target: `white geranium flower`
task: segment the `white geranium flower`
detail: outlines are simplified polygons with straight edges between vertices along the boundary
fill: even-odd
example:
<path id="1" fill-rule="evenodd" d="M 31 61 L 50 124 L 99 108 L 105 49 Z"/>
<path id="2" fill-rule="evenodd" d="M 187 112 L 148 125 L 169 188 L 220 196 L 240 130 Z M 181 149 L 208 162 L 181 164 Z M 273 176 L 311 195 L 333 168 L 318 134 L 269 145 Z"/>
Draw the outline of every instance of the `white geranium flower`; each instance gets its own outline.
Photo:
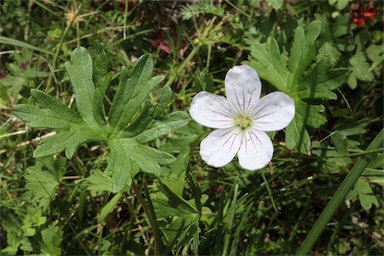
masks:
<path id="1" fill-rule="evenodd" d="M 274 92 L 267 95 L 260 99 L 261 87 L 261 82 L 255 70 L 245 64 L 240 66 L 236 66 L 229 70 L 225 78 L 225 89 L 227 98 L 203 91 L 194 96 L 190 109 L 190 115 L 196 122 L 204 126 L 217 129 L 212 132 L 201 142 L 200 149 L 200 154 L 203 160 L 209 165 L 216 167 L 221 167 L 229 163 L 238 154 L 239 163 L 244 169 L 251 170 L 256 170 L 264 167 L 271 161 L 274 149 L 271 140 L 265 132 L 280 130 L 286 127 L 294 117 L 295 111 L 294 101 L 288 96 L 281 92 Z"/>

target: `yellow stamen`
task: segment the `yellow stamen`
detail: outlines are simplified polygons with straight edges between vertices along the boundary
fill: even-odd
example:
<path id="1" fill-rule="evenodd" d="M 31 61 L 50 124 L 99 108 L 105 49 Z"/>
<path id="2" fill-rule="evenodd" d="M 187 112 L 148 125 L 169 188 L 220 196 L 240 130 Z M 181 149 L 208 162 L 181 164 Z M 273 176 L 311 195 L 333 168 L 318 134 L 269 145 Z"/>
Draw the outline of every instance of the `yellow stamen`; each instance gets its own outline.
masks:
<path id="1" fill-rule="evenodd" d="M 242 129 L 244 130 L 245 129 L 251 126 L 252 124 L 252 119 L 248 116 L 238 115 L 234 118 L 236 126 L 238 126 Z"/>

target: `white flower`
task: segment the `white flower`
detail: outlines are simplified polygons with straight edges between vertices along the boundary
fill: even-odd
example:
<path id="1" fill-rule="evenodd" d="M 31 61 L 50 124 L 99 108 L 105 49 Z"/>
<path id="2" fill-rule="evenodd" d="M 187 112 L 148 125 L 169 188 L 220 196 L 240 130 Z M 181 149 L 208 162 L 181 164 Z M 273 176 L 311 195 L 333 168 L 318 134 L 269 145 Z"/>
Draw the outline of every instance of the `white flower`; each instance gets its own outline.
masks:
<path id="1" fill-rule="evenodd" d="M 274 92 L 267 95 L 260 99 L 261 87 L 261 82 L 255 70 L 245 64 L 240 66 L 236 66 L 229 70 L 225 78 L 225 89 L 227 98 L 203 91 L 194 96 L 190 109 L 190 115 L 196 122 L 204 126 L 217 129 L 212 132 L 201 142 L 200 149 L 200 154 L 203 160 L 209 165 L 216 167 L 220 167 L 230 163 L 237 153 L 238 155 L 239 163 L 244 169 L 251 170 L 256 170 L 264 167 L 271 161 L 274 149 L 271 140 L 266 133 L 268 131 L 280 130 L 286 127 L 294 117 L 295 111 L 294 101 L 288 96 L 281 92 Z"/>

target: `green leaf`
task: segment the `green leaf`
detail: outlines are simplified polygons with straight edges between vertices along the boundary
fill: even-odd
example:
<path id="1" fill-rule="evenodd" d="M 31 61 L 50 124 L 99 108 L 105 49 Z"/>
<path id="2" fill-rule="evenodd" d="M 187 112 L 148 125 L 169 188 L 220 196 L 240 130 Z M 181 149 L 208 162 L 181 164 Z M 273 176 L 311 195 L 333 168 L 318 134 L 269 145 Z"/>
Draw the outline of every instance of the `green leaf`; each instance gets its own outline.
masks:
<path id="1" fill-rule="evenodd" d="M 43 242 L 41 246 L 41 253 L 47 255 L 61 255 L 61 250 L 60 245 L 63 239 L 62 237 L 63 235 L 63 231 L 59 231 L 58 227 L 52 224 L 45 229 L 41 231 L 42 241 Z"/>
<path id="2" fill-rule="evenodd" d="M 112 192 L 117 192 L 121 191 L 125 188 L 123 187 L 129 186 L 132 182 L 132 166 L 133 164 L 131 159 L 126 157 L 127 156 L 122 156 L 125 158 L 122 162 L 118 162 L 122 165 L 116 167 L 113 169 L 112 186 Z M 120 153 L 116 153 L 111 156 L 117 156 L 118 158 Z M 116 159 L 112 158 L 110 159 L 113 161 Z M 123 153 L 127 154 L 127 151 Z"/>
<path id="3" fill-rule="evenodd" d="M 31 241 L 26 237 L 24 237 L 21 241 L 20 249 L 24 251 L 31 252 L 33 252 L 33 249 Z"/>
<path id="4" fill-rule="evenodd" d="M 348 76 L 348 69 L 330 69 L 331 62 L 323 55 L 314 66 L 312 63 L 318 53 L 317 39 L 321 31 L 321 21 L 312 21 L 306 28 L 300 27 L 296 28 L 294 41 L 290 50 L 289 59 L 287 64 L 284 56 L 280 51 L 277 41 L 270 37 L 264 45 L 257 42 L 251 43 L 251 60 L 246 63 L 255 68 L 260 77 L 268 81 L 279 90 L 286 93 L 294 100 L 296 112 L 293 121 L 286 127 L 286 142 L 288 148 L 297 148 L 300 152 L 305 153 L 309 152 L 311 141 L 306 126 L 317 128 L 325 123 L 326 119 L 322 114 L 324 107 L 318 104 L 319 100 L 336 99 L 336 94 L 331 91 L 342 85 Z"/>
<path id="5" fill-rule="evenodd" d="M 60 152 L 65 151 L 67 158 L 71 158 L 74 154 L 76 150 L 81 144 L 92 141 L 101 141 L 105 139 L 103 135 L 92 129 L 88 126 L 78 114 L 42 91 L 36 90 L 31 90 L 31 94 L 38 106 L 18 105 L 13 109 L 13 113 L 21 119 L 27 122 L 30 127 L 59 129 L 61 131 L 51 137 L 46 138 L 41 141 L 41 144 L 34 153 L 34 157 L 41 157 L 55 154 Z"/>
<path id="6" fill-rule="evenodd" d="M 91 185 L 87 186 L 88 191 L 89 190 L 98 191 L 105 191 L 112 192 L 112 178 L 105 175 L 100 171 L 99 170 L 95 170 L 94 173 L 94 175 L 92 175 L 84 179 L 91 183 Z"/>
<path id="7" fill-rule="evenodd" d="M 75 153 L 77 149 L 81 144 L 93 141 L 98 142 L 103 141 L 103 137 L 99 134 L 92 130 L 88 129 L 88 127 L 82 126 L 74 126 L 69 130 L 64 130 L 51 137 L 46 138 L 40 141 L 40 146 L 34 151 L 34 157 L 42 157 L 47 156 L 65 151 L 66 158 L 72 158 Z"/>
<path id="8" fill-rule="evenodd" d="M 341 56 L 341 54 L 335 46 L 328 42 L 325 42 L 321 47 L 319 50 L 317 57 L 318 60 L 320 60 L 324 58 L 328 59 L 330 62 L 331 66 L 334 66 L 340 58 Z"/>
<path id="9" fill-rule="evenodd" d="M 26 181 L 26 187 L 28 191 L 23 194 L 23 198 L 30 202 L 39 206 L 46 210 L 49 205 L 51 201 L 55 199 L 56 193 L 61 177 L 58 179 L 51 173 L 47 171 L 42 170 L 43 164 L 39 162 L 35 162 L 37 163 L 33 166 L 27 168 L 26 172 L 27 174 L 23 177 Z"/>
<path id="10" fill-rule="evenodd" d="M 84 122 L 80 116 L 74 111 L 70 109 L 63 104 L 55 100 L 55 99 L 44 92 L 35 89 L 31 89 L 31 94 L 36 103 L 37 106 L 23 105 L 18 105 L 13 108 L 13 113 L 21 119 L 27 122 L 28 126 L 38 128 L 68 129 L 75 125 L 79 125 L 83 126 L 82 128 L 86 127 Z"/>
<path id="11" fill-rule="evenodd" d="M 304 115 L 304 116 L 296 114 L 294 119 L 291 122 L 289 126 L 287 126 L 285 132 L 286 144 L 288 148 L 293 148 L 296 146 L 299 148 L 300 152 L 304 153 L 308 153 L 309 152 L 310 144 L 310 138 L 305 126 L 303 125 L 305 121 L 304 117 L 309 114 Z"/>
<path id="12" fill-rule="evenodd" d="M 378 65 L 382 61 L 384 49 L 380 46 L 376 45 L 372 45 L 364 50 L 358 52 L 353 56 L 349 60 L 351 73 L 348 79 L 348 83 L 351 88 L 354 89 L 357 87 L 357 80 L 367 81 L 371 81 L 374 79 L 374 75 L 373 71 L 374 67 L 368 62 L 373 61 Z"/>
<path id="13" fill-rule="evenodd" d="M 42 163 L 47 170 L 49 172 L 54 176 L 56 180 L 60 182 L 62 179 L 62 178 L 66 172 L 66 161 L 65 159 L 60 157 L 61 158 L 55 159 L 54 157 L 50 156 L 46 157 L 38 158 L 37 161 L 41 163 Z"/>
<path id="14" fill-rule="evenodd" d="M 38 227 L 46 223 L 48 217 L 42 216 L 42 209 L 40 208 L 33 208 L 32 210 L 28 211 L 27 215 L 23 220 L 22 230 L 25 236 L 29 236 L 30 237 L 35 235 L 36 231 L 36 227 Z"/>
<path id="15" fill-rule="evenodd" d="M 0 36 L 0 43 L 3 44 L 7 44 L 15 46 L 22 48 L 26 48 L 40 52 L 42 52 L 50 55 L 54 55 L 54 53 L 46 50 L 47 49 L 37 47 L 19 40 L 14 39 L 6 37 Z"/>
<path id="16" fill-rule="evenodd" d="M 312 61 L 316 54 L 316 47 L 315 43 L 317 38 L 320 34 L 321 23 L 318 21 L 312 21 L 307 27 L 305 31 L 303 27 L 298 27 L 295 32 L 295 38 L 291 49 L 290 56 L 288 64 L 288 70 L 292 75 L 290 80 L 291 86 L 296 85 L 299 79 L 302 75 L 305 70 Z"/>
<path id="17" fill-rule="evenodd" d="M 340 155 L 346 155 L 347 153 L 347 151 L 348 141 L 346 137 L 341 135 L 342 134 L 338 131 L 337 131 L 333 134 L 332 138 L 333 144 L 334 142 L 336 152 Z"/>
<path id="18" fill-rule="evenodd" d="M 81 116 L 88 125 L 93 128 L 98 128 L 99 126 L 96 121 L 94 115 L 96 111 L 93 104 L 95 97 L 95 86 L 93 80 L 93 66 L 91 57 L 85 48 L 80 47 L 74 50 L 71 56 L 70 62 L 65 62 L 65 67 L 68 73 L 71 82 L 75 92 L 75 95 L 77 108 Z"/>
<path id="19" fill-rule="evenodd" d="M 167 105 L 170 103 L 172 95 L 172 90 L 168 87 L 164 87 L 157 92 L 158 102 L 157 104 L 153 105 L 148 102 L 143 108 L 143 112 L 142 110 L 139 116 L 138 114 L 133 121 L 126 130 L 125 132 L 120 134 L 120 137 L 134 137 L 139 134 L 146 130 L 148 126 L 152 120 L 160 118 L 166 109 Z"/>
<path id="20" fill-rule="evenodd" d="M 117 193 L 102 209 L 99 216 L 98 215 L 98 220 L 99 222 L 103 221 L 108 214 L 113 211 L 113 210 L 120 200 L 122 196 L 122 193 Z"/>
<path id="21" fill-rule="evenodd" d="M 284 2 L 282 1 L 284 0 L 269 0 L 267 1 L 268 5 L 268 6 L 272 6 L 275 10 L 277 10 L 281 8 Z"/>
<path id="22" fill-rule="evenodd" d="M 186 125 L 190 122 L 190 118 L 187 112 L 174 112 L 169 115 L 158 121 L 156 121 L 149 127 L 143 132 L 134 138 L 138 141 L 138 142 L 143 143 L 154 140 L 154 139 L 167 134 L 173 131 Z"/>
<path id="23" fill-rule="evenodd" d="M 110 162 L 105 172 L 107 175 L 112 174 L 113 178 L 112 182 L 113 186 L 113 192 L 121 191 L 126 186 L 131 186 L 132 178 L 137 171 L 138 166 L 142 171 L 159 176 L 161 171 L 160 166 L 172 163 L 176 159 L 171 155 L 169 154 L 144 145 L 138 144 L 134 139 L 118 139 L 110 141 L 109 145 L 111 152 Z"/>
<path id="24" fill-rule="evenodd" d="M 361 206 L 367 211 L 371 209 L 372 205 L 378 206 L 380 204 L 379 203 L 376 197 L 373 192 L 371 187 L 368 181 L 365 180 L 360 178 L 356 183 L 354 188 L 348 195 L 349 199 L 356 199 L 356 197 L 358 197 L 360 201 Z"/>
<path id="25" fill-rule="evenodd" d="M 337 6 L 336 4 L 338 10 L 342 10 L 346 7 L 347 7 L 350 1 L 351 0 L 338 0 L 337 2 Z"/>
<path id="26" fill-rule="evenodd" d="M 196 208 L 190 204 L 184 199 L 178 196 L 174 193 L 164 184 L 160 181 L 159 188 L 162 193 L 167 197 L 167 199 L 163 199 L 161 198 L 157 199 L 153 202 L 155 207 L 159 211 L 155 214 L 159 218 L 173 216 L 180 216 L 184 214 L 198 214 L 198 212 Z"/>
<path id="27" fill-rule="evenodd" d="M 326 99 L 337 99 L 336 94 L 331 91 L 337 88 L 346 80 L 347 76 L 346 70 L 341 68 L 335 69 L 328 69 L 328 64 L 326 60 L 322 60 L 313 68 L 303 80 L 301 80 L 297 87 L 297 97 L 301 99 L 309 99 L 313 98 Z"/>
<path id="28" fill-rule="evenodd" d="M 171 247 L 174 246 L 177 248 L 183 247 L 188 248 L 188 244 L 193 243 L 199 233 L 199 216 L 195 214 L 184 214 L 186 215 L 181 215 L 177 217 L 173 217 L 169 224 L 166 226 L 161 228 L 168 245 Z M 183 253 L 177 253 L 177 255 L 181 255 Z"/>
<path id="29" fill-rule="evenodd" d="M 289 73 L 286 67 L 286 63 L 284 59 L 281 55 L 277 41 L 273 38 L 269 37 L 266 43 L 262 44 L 258 42 L 254 42 L 251 46 L 250 44 L 252 59 L 248 64 L 256 69 L 260 77 L 268 81 L 272 84 L 279 90 L 286 93 L 288 92 L 287 80 L 288 80 Z"/>
<path id="30" fill-rule="evenodd" d="M 370 73 L 369 70 L 370 66 L 365 57 L 366 53 L 364 52 L 359 52 L 350 58 L 349 62 L 351 66 L 352 71 L 351 75 L 352 75 L 361 80 L 366 81 L 370 81 L 373 79 L 373 75 L 371 71 Z"/>
<path id="31" fill-rule="evenodd" d="M 111 138 L 114 138 L 121 130 L 125 129 L 130 121 L 141 106 L 141 105 L 148 95 L 154 88 L 157 85 L 165 78 L 163 77 L 156 77 L 150 78 L 153 70 L 153 61 L 147 54 L 138 59 L 133 69 L 129 74 L 125 67 L 122 71 L 122 78 L 121 80 L 109 113 L 109 123 L 113 128 Z"/>
<path id="32" fill-rule="evenodd" d="M 95 93 L 93 101 L 93 106 L 95 119 L 100 126 L 106 125 L 105 114 L 104 104 L 103 102 L 105 94 L 113 75 L 112 73 L 108 72 L 108 60 L 106 55 L 103 51 L 103 53 L 99 54 L 95 60 L 93 64 L 93 68 L 94 72 L 93 74 L 93 78 L 95 85 Z"/>
<path id="33" fill-rule="evenodd" d="M 15 92 L 19 92 L 22 88 L 25 83 L 26 83 L 26 79 L 21 77 L 8 76 L 0 80 L 0 84 L 5 86 L 8 87 L 9 87 L 7 91 L 8 94 L 11 94 Z"/>
<path id="34" fill-rule="evenodd" d="M 116 139 L 109 142 L 111 153 L 111 161 L 106 170 L 107 173 L 111 172 L 115 169 L 123 169 L 127 165 L 128 161 L 132 161 L 138 165 L 142 171 L 153 174 L 158 175 L 160 174 L 160 165 L 168 164 L 172 163 L 176 159 L 171 155 L 169 154 L 144 145 L 139 144 L 133 139 Z M 128 181 L 132 177 L 121 177 Z"/>
<path id="35" fill-rule="evenodd" d="M 350 43 L 348 34 L 350 34 L 352 30 L 354 25 L 350 23 L 350 14 L 339 15 L 335 21 L 329 19 L 328 14 L 316 14 L 316 20 L 321 21 L 321 38 L 324 38 L 326 40 L 319 50 L 319 53 L 316 57 L 318 62 L 323 58 L 329 59 L 331 66 L 333 66 L 343 57 L 341 51 L 351 51 L 355 49 L 355 45 Z"/>
<path id="36" fill-rule="evenodd" d="M 7 232 L 7 236 L 6 237 L 8 246 L 5 248 L 1 250 L 1 255 L 16 255 L 21 242 L 24 235 L 23 233 L 21 224 L 17 218 L 11 213 L 6 217 L 8 218 L 2 218 L 1 223 L 2 228 Z"/>
<path id="37" fill-rule="evenodd" d="M 123 66 L 120 76 L 120 81 L 108 115 L 106 116 L 104 105 L 104 97 L 112 76 L 108 71 L 108 62 L 105 53 L 98 54 L 94 62 L 85 48 L 78 48 L 73 51 L 70 62 L 65 64 L 69 77 L 74 89 L 78 113 L 61 103 L 42 91 L 32 90 L 31 94 L 36 104 L 35 106 L 25 105 L 16 105 L 13 113 L 32 127 L 56 129 L 54 135 L 43 139 L 34 153 L 35 158 L 56 154 L 64 151 L 67 158 L 73 157 L 79 147 L 89 142 L 101 142 L 109 147 L 110 153 L 105 175 L 111 175 L 112 178 L 101 176 L 96 172 L 96 176 L 87 179 L 92 183 L 91 187 L 97 190 L 104 190 L 118 192 L 130 186 L 133 177 L 139 170 L 156 175 L 160 174 L 160 165 L 166 165 L 171 163 L 176 159 L 171 155 L 142 144 L 170 133 L 174 130 L 186 125 L 189 121 L 189 114 L 182 112 L 177 112 L 167 115 L 163 115 L 172 97 L 172 90 L 168 88 L 163 88 L 158 91 L 153 90 L 164 78 L 160 76 L 152 78 L 153 66 L 153 60 L 147 55 L 141 56 L 130 72 Z M 151 93 L 152 101 L 146 101 L 147 96 Z M 104 184 L 101 179 L 105 179 Z"/>
<path id="38" fill-rule="evenodd" d="M 363 156 L 358 159 L 353 167 L 346 177 L 340 185 L 335 193 L 313 226 L 305 239 L 296 253 L 298 255 L 306 255 L 311 249 L 315 243 L 322 233 L 324 229 L 329 222 L 336 211 L 344 200 L 348 193 L 354 185 L 370 162 L 374 158 L 375 154 L 368 154 Z M 379 133 L 366 149 L 367 152 L 377 149 L 383 145 L 384 139 L 384 128 Z"/>

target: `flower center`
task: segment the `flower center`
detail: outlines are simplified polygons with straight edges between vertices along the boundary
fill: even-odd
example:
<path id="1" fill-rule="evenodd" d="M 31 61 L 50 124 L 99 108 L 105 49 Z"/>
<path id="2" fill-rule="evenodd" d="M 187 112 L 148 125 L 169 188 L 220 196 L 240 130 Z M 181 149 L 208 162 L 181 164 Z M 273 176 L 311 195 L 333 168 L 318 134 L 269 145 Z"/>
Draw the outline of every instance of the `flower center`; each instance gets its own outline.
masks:
<path id="1" fill-rule="evenodd" d="M 235 123 L 235 125 L 239 127 L 243 130 L 247 129 L 248 127 L 252 126 L 252 119 L 248 116 L 244 116 L 240 114 L 234 117 Z"/>

